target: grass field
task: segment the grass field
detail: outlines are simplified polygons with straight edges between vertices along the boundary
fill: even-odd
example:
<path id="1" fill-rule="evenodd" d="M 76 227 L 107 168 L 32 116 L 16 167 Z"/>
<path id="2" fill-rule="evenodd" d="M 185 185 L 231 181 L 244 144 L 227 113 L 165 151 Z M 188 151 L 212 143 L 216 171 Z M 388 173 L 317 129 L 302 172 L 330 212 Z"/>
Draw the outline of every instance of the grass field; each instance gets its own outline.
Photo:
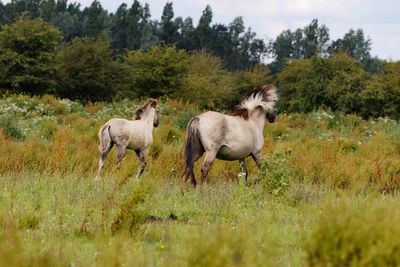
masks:
<path id="1" fill-rule="evenodd" d="M 250 185 L 246 187 L 241 181 L 239 163 L 217 161 L 211 171 L 209 184 L 192 188 L 180 181 L 183 165 L 184 129 L 188 120 L 199 111 L 193 106 L 169 100 L 161 101 L 161 125 L 154 132 L 154 143 L 151 150 L 147 170 L 140 180 L 132 180 L 139 162 L 130 150 L 117 171 L 113 161 L 116 153 L 110 155 L 105 167 L 102 181 L 94 182 L 99 153 L 97 149 L 97 130 L 110 117 L 130 117 L 140 103 L 126 101 L 110 104 L 95 103 L 84 106 L 76 102 L 58 100 L 51 96 L 32 98 L 24 96 L 5 96 L 0 101 L 0 265 L 5 266 L 394 266 L 400 265 L 400 198 L 398 194 L 400 186 L 400 123 L 391 119 L 362 120 L 356 116 L 334 114 L 321 111 L 308 114 L 279 114 L 276 123 L 266 125 L 264 155 L 267 162 L 260 172 L 249 159 Z M 194 172 L 199 176 L 199 162 Z"/>

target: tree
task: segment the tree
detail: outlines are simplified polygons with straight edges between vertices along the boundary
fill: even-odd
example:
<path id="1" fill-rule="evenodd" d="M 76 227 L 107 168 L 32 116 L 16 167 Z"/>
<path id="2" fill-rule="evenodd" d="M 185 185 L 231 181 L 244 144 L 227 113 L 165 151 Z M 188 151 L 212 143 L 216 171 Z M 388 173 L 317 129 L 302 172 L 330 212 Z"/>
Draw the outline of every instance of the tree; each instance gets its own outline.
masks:
<path id="1" fill-rule="evenodd" d="M 115 15 L 112 16 L 113 24 L 111 32 L 112 36 L 112 46 L 114 49 L 121 50 L 127 47 L 128 29 L 128 14 L 127 5 L 124 3 L 119 6 L 119 7 L 116 12 Z"/>
<path id="2" fill-rule="evenodd" d="M 378 59 L 372 57 L 370 53 L 371 49 L 371 38 L 365 38 L 362 28 L 357 30 L 350 29 L 350 31 L 344 35 L 344 37 L 336 40 L 328 47 L 328 51 L 331 56 L 340 53 L 345 53 L 352 57 L 359 62 L 368 70 L 375 73 L 379 71 L 381 65 Z"/>
<path id="3" fill-rule="evenodd" d="M 127 55 L 126 62 L 130 68 L 130 75 L 132 78 L 135 89 L 138 95 L 143 96 L 157 97 L 162 96 L 171 96 L 182 89 L 183 79 L 188 71 L 188 57 L 185 51 L 181 50 L 176 50 L 176 46 L 152 46 L 147 53 L 142 50 L 130 51 Z"/>
<path id="4" fill-rule="evenodd" d="M 292 44 L 293 36 L 292 32 L 290 30 L 286 30 L 279 34 L 273 42 L 270 42 L 269 52 L 275 60 L 269 65 L 274 74 L 280 72 L 283 68 L 285 64 L 287 59 L 291 58 L 293 52 L 293 48 Z"/>
<path id="5" fill-rule="evenodd" d="M 84 34 L 88 36 L 96 36 L 103 32 L 105 29 L 111 25 L 111 22 L 109 17 L 107 13 L 102 7 L 99 1 L 98 0 L 94 0 L 90 6 L 89 8 L 85 8 L 83 12 L 85 17 L 85 20 L 83 30 Z"/>
<path id="6" fill-rule="evenodd" d="M 172 2 L 167 2 L 165 6 L 164 7 L 161 19 L 160 26 L 160 41 L 161 41 L 165 44 L 173 44 L 177 42 L 178 38 L 178 28 L 173 18 L 174 17 L 173 6 Z"/>
<path id="7" fill-rule="evenodd" d="M 55 15 L 51 21 L 51 23 L 59 29 L 62 33 L 65 41 L 69 41 L 78 36 L 82 36 L 82 24 L 78 16 L 67 11 L 59 13 L 58 13 L 56 17 Z"/>
<path id="8" fill-rule="evenodd" d="M 194 35 L 196 44 L 197 44 L 196 49 L 200 49 L 208 47 L 209 42 L 210 44 L 211 30 L 211 24 L 213 16 L 212 10 L 210 6 L 208 4 L 204 10 L 203 9 L 202 15 L 199 20 L 199 22 L 196 28 L 195 29 Z"/>
<path id="9" fill-rule="evenodd" d="M 5 88 L 15 92 L 26 92 L 32 94 L 40 94 L 53 92 L 54 83 L 53 78 L 54 71 L 52 67 L 52 62 L 54 58 L 56 49 L 62 39 L 61 33 L 52 26 L 41 19 L 25 19 L 23 17 L 13 24 L 5 25 L 0 33 L 0 70 L 0 88 Z"/>
<path id="10" fill-rule="evenodd" d="M 123 91 L 125 84 L 125 78 L 127 74 L 123 65 L 117 63 L 112 60 L 110 44 L 101 34 L 98 38 L 90 37 L 76 38 L 69 43 L 65 44 L 57 55 L 55 62 L 56 75 L 58 88 L 57 93 L 60 97 L 85 101 L 109 101 L 116 95 L 118 91 Z"/>
<path id="11" fill-rule="evenodd" d="M 327 42 L 329 41 L 329 32 L 328 28 L 324 25 L 318 26 L 318 19 L 313 19 L 312 22 L 303 29 L 303 38 L 302 42 L 303 52 L 302 58 L 309 58 L 313 56 L 317 56 L 321 57 L 325 53 L 326 49 Z"/>
<path id="12" fill-rule="evenodd" d="M 47 0 L 45 1 L 41 1 L 40 6 L 40 17 L 44 19 L 45 21 L 49 22 L 52 20 L 56 13 L 56 4 L 55 0 Z"/>
<path id="13" fill-rule="evenodd" d="M 150 20 L 151 15 L 149 5 L 146 3 L 143 9 L 143 14 L 141 22 L 141 30 L 140 49 L 148 50 L 152 45 L 156 45 L 159 41 L 159 40 L 156 33 L 157 33 L 157 24 L 154 22 Z"/>
<path id="14" fill-rule="evenodd" d="M 141 21 L 143 18 L 143 10 L 141 5 L 139 1 L 135 0 L 132 5 L 128 12 L 127 20 L 128 20 L 127 42 L 127 46 L 126 47 L 130 50 L 134 49 L 138 49 L 141 47 L 142 29 Z"/>
<path id="15" fill-rule="evenodd" d="M 329 29 L 324 25 L 319 26 L 317 19 L 313 19 L 311 23 L 303 28 L 296 29 L 293 33 L 289 30 L 282 32 L 275 40 L 270 42 L 269 49 L 270 54 L 274 60 L 270 66 L 271 70 L 275 73 L 280 72 L 288 59 L 293 59 L 310 58 L 314 56 L 321 57 L 325 56 L 329 39 Z"/>
<path id="16" fill-rule="evenodd" d="M 6 9 L 2 2 L 0 0 L 0 25 L 5 24 L 7 22 L 7 18 Z"/>
<path id="17" fill-rule="evenodd" d="M 180 31 L 180 33 L 178 37 L 177 46 L 178 49 L 184 49 L 188 51 L 191 51 L 195 49 L 194 33 L 194 29 L 193 22 L 192 18 L 188 17 L 183 20 L 182 19 L 181 17 L 177 17 L 175 21 L 175 22 L 177 26 Z"/>

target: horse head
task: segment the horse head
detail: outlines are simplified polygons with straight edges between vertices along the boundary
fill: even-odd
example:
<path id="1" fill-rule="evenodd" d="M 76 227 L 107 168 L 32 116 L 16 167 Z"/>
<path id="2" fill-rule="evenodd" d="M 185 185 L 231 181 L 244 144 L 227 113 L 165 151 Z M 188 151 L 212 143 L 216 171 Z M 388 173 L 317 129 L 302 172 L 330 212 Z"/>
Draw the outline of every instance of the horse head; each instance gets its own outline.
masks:
<path id="1" fill-rule="evenodd" d="M 274 110 L 270 111 L 267 111 L 266 115 L 266 119 L 267 119 L 269 123 L 273 123 L 274 122 L 276 118 L 276 114 Z"/>
<path id="2" fill-rule="evenodd" d="M 160 116 L 159 111 L 157 104 L 157 100 L 152 98 L 151 98 L 147 100 L 146 103 L 135 112 L 134 117 L 135 120 L 139 120 L 148 115 L 153 108 L 155 111 L 153 125 L 154 127 L 158 127 L 159 123 Z"/>
<path id="3" fill-rule="evenodd" d="M 275 86 L 269 85 L 264 85 L 250 92 L 242 98 L 242 100 L 239 105 L 235 106 L 234 110 L 232 114 L 234 116 L 239 116 L 248 121 L 250 114 L 255 111 L 260 111 L 265 114 L 265 118 L 271 123 L 275 121 L 276 117 L 274 107 L 278 99 L 277 90 Z"/>

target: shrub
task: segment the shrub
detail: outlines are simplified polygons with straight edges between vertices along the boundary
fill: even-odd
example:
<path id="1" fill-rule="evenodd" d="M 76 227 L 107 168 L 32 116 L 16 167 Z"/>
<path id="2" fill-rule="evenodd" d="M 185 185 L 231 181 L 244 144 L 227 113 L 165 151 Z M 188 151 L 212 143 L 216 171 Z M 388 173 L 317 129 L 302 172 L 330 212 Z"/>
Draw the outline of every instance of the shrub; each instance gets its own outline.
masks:
<path id="1" fill-rule="evenodd" d="M 2 129 L 3 130 L 5 135 L 16 139 L 21 140 L 25 137 L 23 133 L 18 127 L 16 122 L 15 119 L 9 116 L 4 116 L 0 117 L 0 129 Z"/>
<path id="2" fill-rule="evenodd" d="M 396 237 L 400 235 L 400 229 L 398 226 L 400 222 L 399 204 L 392 201 L 379 201 L 370 199 L 366 199 L 355 202 L 349 199 L 340 200 L 335 204 L 329 204 L 325 207 L 306 244 L 307 257 L 309 266 L 398 266 L 400 263 L 400 240 Z"/>
<path id="3" fill-rule="evenodd" d="M 87 37 L 83 38 L 77 38 L 63 46 L 56 56 L 55 65 L 57 81 L 57 93 L 60 97 L 84 101 L 111 101 L 118 91 L 123 91 L 125 86 L 126 68 L 121 64 L 116 63 L 112 58 L 109 42 L 100 36 L 96 39 Z"/>
<path id="4" fill-rule="evenodd" d="M 202 108 L 224 108 L 227 104 L 232 102 L 232 98 L 235 98 L 236 94 L 234 94 L 234 82 L 233 75 L 227 71 L 223 69 L 221 60 L 218 58 L 203 51 L 192 54 L 189 59 L 189 63 L 190 67 L 187 75 L 184 79 L 182 90 L 175 92 L 177 97 L 194 103 L 198 105 Z"/>
<path id="5" fill-rule="evenodd" d="M 48 23 L 40 19 L 33 20 L 22 18 L 12 24 L 5 25 L 0 32 L 0 88 L 5 88 L 9 89 L 13 92 L 26 92 L 32 94 L 41 94 L 53 91 L 54 83 L 54 70 L 52 65 L 56 49 L 62 38 L 61 33 Z"/>
<path id="6" fill-rule="evenodd" d="M 289 188 L 289 184 L 291 176 L 291 170 L 287 163 L 290 152 L 284 153 L 276 153 L 272 156 L 268 157 L 266 161 L 262 164 L 259 176 L 255 178 L 255 181 L 262 184 L 264 190 L 269 194 L 276 196 L 282 195 Z"/>
<path id="7" fill-rule="evenodd" d="M 135 93 L 140 96 L 148 96 L 152 97 L 167 96 L 171 96 L 182 89 L 183 81 L 188 69 L 187 54 L 184 50 L 177 50 L 175 46 L 168 46 L 164 47 L 160 46 L 152 46 L 147 52 L 140 50 L 130 51 L 126 57 L 126 62 L 130 69 L 130 76 L 134 85 Z"/>

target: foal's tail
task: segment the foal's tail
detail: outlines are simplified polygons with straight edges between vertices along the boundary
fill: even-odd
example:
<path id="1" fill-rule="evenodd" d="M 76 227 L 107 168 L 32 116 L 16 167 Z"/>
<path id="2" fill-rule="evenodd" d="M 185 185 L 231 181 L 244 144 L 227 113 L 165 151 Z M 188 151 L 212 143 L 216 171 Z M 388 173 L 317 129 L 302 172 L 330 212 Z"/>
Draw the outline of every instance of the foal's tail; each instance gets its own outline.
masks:
<path id="1" fill-rule="evenodd" d="M 98 147 L 100 152 L 102 152 L 111 142 L 112 141 L 111 138 L 109 131 L 110 126 L 107 122 L 105 125 L 103 125 L 99 131 L 98 135 L 99 139 L 100 142 Z"/>
<path id="2" fill-rule="evenodd" d="M 186 181 L 191 176 L 192 183 L 196 181 L 192 174 L 193 172 L 193 167 L 194 163 L 203 152 L 204 150 L 203 146 L 200 139 L 199 128 L 199 117 L 194 117 L 189 121 L 186 131 L 186 141 L 184 154 L 185 160 L 185 167 L 183 176 L 184 176 Z"/>

